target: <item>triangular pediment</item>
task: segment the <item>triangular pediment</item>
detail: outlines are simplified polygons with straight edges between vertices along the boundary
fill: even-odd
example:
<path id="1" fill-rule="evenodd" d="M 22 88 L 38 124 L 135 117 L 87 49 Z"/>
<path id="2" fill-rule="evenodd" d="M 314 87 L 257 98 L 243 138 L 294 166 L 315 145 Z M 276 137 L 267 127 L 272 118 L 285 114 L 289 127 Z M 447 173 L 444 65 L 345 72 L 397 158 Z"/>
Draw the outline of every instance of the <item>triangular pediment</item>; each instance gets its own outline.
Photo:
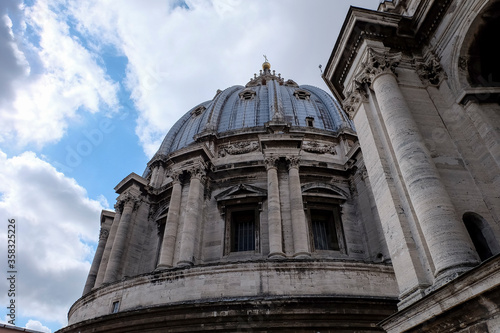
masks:
<path id="1" fill-rule="evenodd" d="M 267 190 L 261 188 L 246 184 L 239 184 L 228 189 L 222 192 L 215 196 L 216 201 L 223 201 L 235 199 L 239 198 L 252 197 L 267 197 Z"/>

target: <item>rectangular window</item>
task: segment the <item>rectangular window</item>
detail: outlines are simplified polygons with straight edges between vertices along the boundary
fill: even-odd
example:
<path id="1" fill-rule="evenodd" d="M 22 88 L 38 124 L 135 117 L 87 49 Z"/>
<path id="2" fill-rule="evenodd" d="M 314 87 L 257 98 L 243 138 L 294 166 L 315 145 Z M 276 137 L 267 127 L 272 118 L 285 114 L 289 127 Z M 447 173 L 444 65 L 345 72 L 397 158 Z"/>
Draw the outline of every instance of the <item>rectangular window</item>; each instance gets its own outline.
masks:
<path id="1" fill-rule="evenodd" d="M 119 301 L 115 301 L 114 303 L 113 301 L 112 308 L 112 313 L 117 313 L 119 310 Z"/>
<path id="2" fill-rule="evenodd" d="M 334 212 L 330 210 L 311 209 L 310 213 L 312 232 L 315 250 L 340 250 L 339 243 L 335 223 Z"/>
<path id="3" fill-rule="evenodd" d="M 250 251 L 255 251 L 255 210 L 245 210 L 243 211 L 235 211 L 231 212 L 231 252 Z"/>

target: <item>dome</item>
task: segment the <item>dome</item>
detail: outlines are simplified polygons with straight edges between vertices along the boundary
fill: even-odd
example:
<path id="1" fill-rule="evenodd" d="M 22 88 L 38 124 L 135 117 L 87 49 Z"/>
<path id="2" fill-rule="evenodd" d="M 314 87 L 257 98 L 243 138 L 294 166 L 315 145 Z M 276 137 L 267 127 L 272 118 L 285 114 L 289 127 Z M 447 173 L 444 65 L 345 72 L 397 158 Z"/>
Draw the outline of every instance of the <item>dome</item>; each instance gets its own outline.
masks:
<path id="1" fill-rule="evenodd" d="M 287 123 L 292 127 L 314 127 L 315 129 L 335 132 L 342 128 L 354 129 L 353 124 L 341 107 L 338 102 L 323 90 L 313 86 L 305 85 L 300 86 L 292 80 L 284 80 L 280 74 L 276 75 L 265 66 L 260 75 L 253 78 L 244 86 L 236 85 L 221 91 L 219 90 L 213 99 L 197 105 L 184 115 L 169 131 L 159 149 L 158 154 L 166 155 L 183 148 L 195 142 L 195 138 L 204 133 L 210 133 L 215 134 L 219 137 L 229 136 L 235 133 L 265 131 L 266 123 L 278 119 Z"/>
<path id="2" fill-rule="evenodd" d="M 319 327 L 371 329 L 376 323 L 394 312 L 397 300 L 397 288 L 386 245 L 380 241 L 383 234 L 372 211 L 371 201 L 363 179 L 364 162 L 353 125 L 338 103 L 321 89 L 305 85 L 301 86 L 274 73 L 267 66 L 244 86 L 234 86 L 218 92 L 212 100 L 197 105 L 182 117 L 170 130 L 156 155 L 149 161 L 143 177 L 132 173 L 114 187 L 118 195 L 115 212 L 104 211 L 101 218 L 102 236 L 81 298 L 72 306 L 68 318 L 70 327 L 66 332 L 90 331 L 101 332 L 195 332 L 199 331 L 236 332 L 242 329 L 240 317 L 253 321 L 264 314 L 261 327 L 273 328 L 273 332 L 314 331 Z M 354 315 L 362 319 L 353 324 Z"/>

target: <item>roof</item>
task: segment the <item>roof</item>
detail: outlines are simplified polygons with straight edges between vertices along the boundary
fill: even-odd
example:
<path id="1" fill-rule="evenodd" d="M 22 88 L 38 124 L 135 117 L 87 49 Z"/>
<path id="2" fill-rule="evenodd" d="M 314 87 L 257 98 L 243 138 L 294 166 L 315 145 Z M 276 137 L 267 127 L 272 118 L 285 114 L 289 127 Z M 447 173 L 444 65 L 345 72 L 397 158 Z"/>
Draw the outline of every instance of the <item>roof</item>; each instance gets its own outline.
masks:
<path id="1" fill-rule="evenodd" d="M 194 143 L 197 135 L 208 132 L 213 133 L 219 136 L 230 135 L 247 131 L 264 130 L 265 124 L 277 117 L 290 123 L 290 126 L 309 127 L 336 132 L 341 128 L 349 127 L 354 130 L 354 125 L 342 109 L 339 103 L 323 90 L 313 86 L 305 85 L 298 86 L 293 80 L 284 81 L 280 74 L 271 73 L 270 69 L 266 67 L 260 75 L 255 77 L 244 86 L 235 85 L 217 93 L 214 99 L 197 105 L 177 121 L 165 137 L 157 154 L 167 155 Z"/>

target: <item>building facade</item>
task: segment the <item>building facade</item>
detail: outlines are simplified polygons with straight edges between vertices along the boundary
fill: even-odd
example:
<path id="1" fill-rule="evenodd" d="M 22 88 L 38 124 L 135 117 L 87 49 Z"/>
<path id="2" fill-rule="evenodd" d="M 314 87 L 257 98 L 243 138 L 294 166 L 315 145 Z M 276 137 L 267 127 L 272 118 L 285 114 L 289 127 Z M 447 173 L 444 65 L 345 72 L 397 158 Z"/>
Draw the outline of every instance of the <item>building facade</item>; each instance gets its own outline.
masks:
<path id="1" fill-rule="evenodd" d="M 114 188 L 119 195 L 114 212 L 102 211 L 100 239 L 82 297 L 69 309 L 69 326 L 58 332 L 191 332 L 211 330 L 222 332 L 499 332 L 500 230 L 500 117 L 499 94 L 500 68 L 490 47 L 498 30 L 500 1 L 474 0 L 419 1 L 382 1 L 378 11 L 351 8 L 323 75 L 336 99 L 320 89 L 280 77 L 266 61 L 261 71 L 244 86 L 234 86 L 218 92 L 213 99 L 192 108 L 171 129 L 142 176 L 132 173 Z"/>

